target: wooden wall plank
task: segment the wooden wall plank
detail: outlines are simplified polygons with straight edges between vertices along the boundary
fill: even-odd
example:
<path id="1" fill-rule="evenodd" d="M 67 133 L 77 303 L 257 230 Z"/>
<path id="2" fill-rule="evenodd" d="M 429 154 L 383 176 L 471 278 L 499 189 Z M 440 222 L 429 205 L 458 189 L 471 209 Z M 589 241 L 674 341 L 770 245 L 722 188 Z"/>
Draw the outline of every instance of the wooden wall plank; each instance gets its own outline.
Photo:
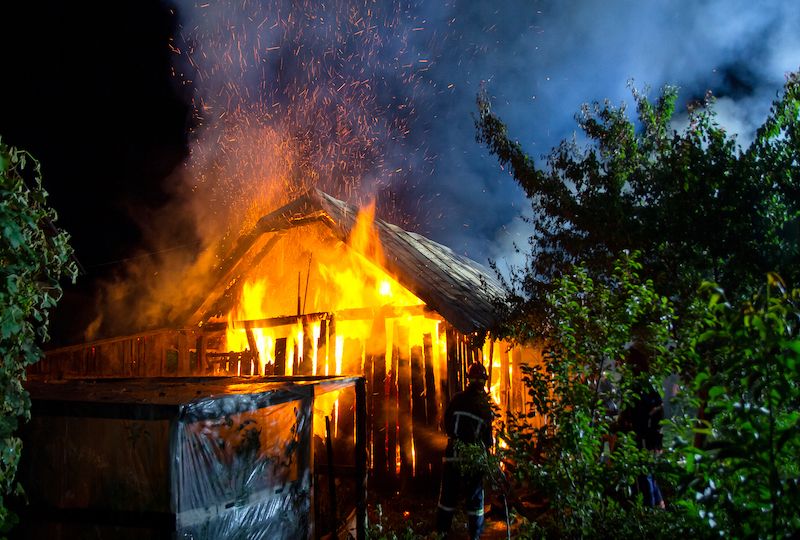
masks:
<path id="1" fill-rule="evenodd" d="M 180 329 L 177 333 L 177 340 L 178 360 L 177 375 L 181 376 L 189 374 L 189 343 L 186 331 Z"/>
<path id="2" fill-rule="evenodd" d="M 395 334 L 397 338 L 398 352 L 398 414 L 399 424 L 398 437 L 400 460 L 400 490 L 406 490 L 408 486 L 406 482 L 412 478 L 413 471 L 412 460 L 412 431 L 411 400 L 411 372 L 408 327 L 401 325 L 395 325 Z"/>
<path id="3" fill-rule="evenodd" d="M 426 441 L 428 444 L 428 454 L 429 472 L 432 485 L 439 479 L 441 472 L 441 457 L 432 443 L 432 437 L 439 431 L 440 419 L 439 397 L 437 394 L 436 382 L 435 377 L 436 363 L 435 353 L 433 347 L 432 334 L 425 334 L 423 337 L 423 349 L 425 368 L 425 391 L 426 413 Z"/>
<path id="4" fill-rule="evenodd" d="M 448 402 L 460 390 L 459 385 L 459 369 L 457 333 L 453 328 L 448 325 L 446 332 L 447 348 L 447 374 L 448 396 Z"/>
<path id="5" fill-rule="evenodd" d="M 275 361 L 274 374 L 278 376 L 284 376 L 286 373 L 287 338 L 283 337 L 284 338 L 277 338 L 275 342 Z"/>
<path id="6" fill-rule="evenodd" d="M 386 341 L 385 318 L 379 317 L 374 320 L 371 333 L 367 341 L 367 354 L 369 359 L 368 364 L 372 370 L 371 377 L 370 393 L 372 397 L 372 409 L 371 424 L 373 447 L 373 469 L 376 479 L 383 481 L 388 473 L 386 442 L 387 431 L 386 426 L 386 406 L 385 383 L 386 378 L 385 359 Z"/>
<path id="7" fill-rule="evenodd" d="M 415 460 L 415 486 L 427 485 L 430 480 L 430 464 L 431 460 L 429 451 L 427 421 L 427 409 L 425 395 L 425 370 L 422 346 L 413 346 L 410 352 L 412 399 L 412 430 Z"/>
<path id="8" fill-rule="evenodd" d="M 303 333 L 303 352 L 302 356 L 299 360 L 298 371 L 294 374 L 307 375 L 313 375 L 313 334 L 311 325 L 307 323 L 303 323 L 302 327 Z"/>
<path id="9" fill-rule="evenodd" d="M 399 348 L 397 344 L 397 327 L 395 326 L 392 333 L 392 339 L 391 348 L 392 352 L 391 359 L 392 365 L 387 377 L 386 390 L 387 396 L 387 452 L 388 480 L 393 488 L 397 486 L 398 430 L 398 382 L 397 378 L 398 368 Z"/>

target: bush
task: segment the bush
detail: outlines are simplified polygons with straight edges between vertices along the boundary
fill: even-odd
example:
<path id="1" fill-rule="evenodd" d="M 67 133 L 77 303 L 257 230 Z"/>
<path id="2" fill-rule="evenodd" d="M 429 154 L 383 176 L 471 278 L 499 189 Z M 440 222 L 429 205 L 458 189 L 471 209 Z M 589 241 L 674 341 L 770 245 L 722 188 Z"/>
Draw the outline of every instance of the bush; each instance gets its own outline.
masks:
<path id="1" fill-rule="evenodd" d="M 7 531 L 16 519 L 5 506 L 3 498 L 9 494 L 21 492 L 21 487 L 14 480 L 22 446 L 21 440 L 15 434 L 20 418 L 28 420 L 30 405 L 29 397 L 22 385 L 27 367 L 41 359 L 42 353 L 39 344 L 48 339 L 49 313 L 61 296 L 60 278 L 67 276 L 74 280 L 78 270 L 67 234 L 55 228 L 56 213 L 47 205 L 47 194 L 42 188 L 39 164 L 27 153 L 7 146 L 0 141 L 0 230 L 2 234 L 0 245 L 0 386 L 4 390 L 0 411 L 0 532 Z"/>
<path id="2" fill-rule="evenodd" d="M 548 295 L 550 330 L 544 352 L 544 365 L 523 367 L 529 402 L 529 412 L 524 416 L 512 417 L 502 434 L 508 446 L 504 457 L 513 464 L 515 480 L 530 487 L 548 502 L 548 510 L 529 534 L 564 537 L 602 537 L 614 529 L 614 537 L 638 537 L 644 531 L 659 531 L 661 514 L 645 507 L 633 489 L 637 478 L 658 471 L 662 482 L 675 477 L 674 463 L 637 445 L 631 432 L 623 430 L 617 413 L 631 408 L 646 387 L 660 388 L 662 380 L 677 368 L 679 358 L 669 348 L 674 311 L 669 300 L 655 293 L 652 282 L 640 279 L 636 254 L 623 256 L 615 265 L 613 275 L 605 282 L 594 282 L 584 268 L 578 267 L 558 281 L 556 290 Z M 627 361 L 632 343 L 647 350 L 650 358 L 647 369 L 641 370 Z M 677 510 L 669 516 L 678 528 L 688 528 L 686 516 Z"/>
<path id="3" fill-rule="evenodd" d="M 800 291 L 786 291 L 782 279 L 770 274 L 766 288 L 750 302 L 736 309 L 724 301 L 724 293 L 709 283 L 703 288 L 708 299 L 697 306 L 697 337 L 686 345 L 697 364 L 695 377 L 681 398 L 687 410 L 698 410 L 699 414 L 677 416 L 669 425 L 675 440 L 674 452 L 684 470 L 681 506 L 704 521 L 708 527 L 732 538 L 762 538 L 797 537 L 800 532 L 800 517 L 796 511 L 800 502 L 800 428 L 800 384 L 797 371 L 800 365 L 799 308 Z"/>

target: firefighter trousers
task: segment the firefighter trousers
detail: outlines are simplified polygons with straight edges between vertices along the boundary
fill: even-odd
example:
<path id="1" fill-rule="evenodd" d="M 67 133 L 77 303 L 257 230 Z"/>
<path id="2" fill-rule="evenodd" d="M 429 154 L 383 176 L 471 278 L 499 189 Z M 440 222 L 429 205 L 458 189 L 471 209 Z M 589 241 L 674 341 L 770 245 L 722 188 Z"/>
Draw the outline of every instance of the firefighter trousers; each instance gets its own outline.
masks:
<path id="1" fill-rule="evenodd" d="M 458 505 L 460 497 L 463 493 L 465 499 L 464 510 L 468 517 L 468 523 L 470 538 L 478 539 L 483 529 L 484 521 L 484 500 L 483 479 L 481 474 L 462 474 L 455 458 L 445 458 L 443 468 L 437 514 L 437 532 L 446 535 L 450 530 L 454 513 Z"/>

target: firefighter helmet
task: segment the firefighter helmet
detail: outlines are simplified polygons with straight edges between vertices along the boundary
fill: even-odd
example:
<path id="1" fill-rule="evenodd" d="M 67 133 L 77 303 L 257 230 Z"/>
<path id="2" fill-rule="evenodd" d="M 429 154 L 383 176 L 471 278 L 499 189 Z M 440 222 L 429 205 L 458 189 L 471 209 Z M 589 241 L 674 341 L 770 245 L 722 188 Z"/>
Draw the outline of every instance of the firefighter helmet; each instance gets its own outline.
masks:
<path id="1" fill-rule="evenodd" d="M 484 366 L 481 363 L 475 362 L 469 366 L 467 374 L 467 378 L 471 380 L 474 379 L 488 380 L 487 372 Z"/>

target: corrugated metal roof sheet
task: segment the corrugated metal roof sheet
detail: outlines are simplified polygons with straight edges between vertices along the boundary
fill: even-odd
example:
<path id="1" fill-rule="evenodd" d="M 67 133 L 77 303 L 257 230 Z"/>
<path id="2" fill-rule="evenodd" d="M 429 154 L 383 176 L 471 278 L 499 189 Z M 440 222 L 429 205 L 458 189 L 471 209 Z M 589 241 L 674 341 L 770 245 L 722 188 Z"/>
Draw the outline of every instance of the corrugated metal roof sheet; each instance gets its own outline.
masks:
<path id="1" fill-rule="evenodd" d="M 497 321 L 494 306 L 495 300 L 503 296 L 503 289 L 491 271 L 473 260 L 457 254 L 448 247 L 379 219 L 375 219 L 374 224 L 384 252 L 384 260 L 380 262 L 386 271 L 443 317 L 455 328 L 464 334 L 493 328 Z M 358 209 L 319 190 L 311 190 L 299 198 L 261 218 L 251 232 L 241 238 L 233 255 L 236 259 L 244 258 L 261 234 L 280 231 L 312 222 L 324 222 L 340 240 L 346 243 L 358 217 Z M 236 260 L 228 259 L 229 272 L 238 265 Z"/>

